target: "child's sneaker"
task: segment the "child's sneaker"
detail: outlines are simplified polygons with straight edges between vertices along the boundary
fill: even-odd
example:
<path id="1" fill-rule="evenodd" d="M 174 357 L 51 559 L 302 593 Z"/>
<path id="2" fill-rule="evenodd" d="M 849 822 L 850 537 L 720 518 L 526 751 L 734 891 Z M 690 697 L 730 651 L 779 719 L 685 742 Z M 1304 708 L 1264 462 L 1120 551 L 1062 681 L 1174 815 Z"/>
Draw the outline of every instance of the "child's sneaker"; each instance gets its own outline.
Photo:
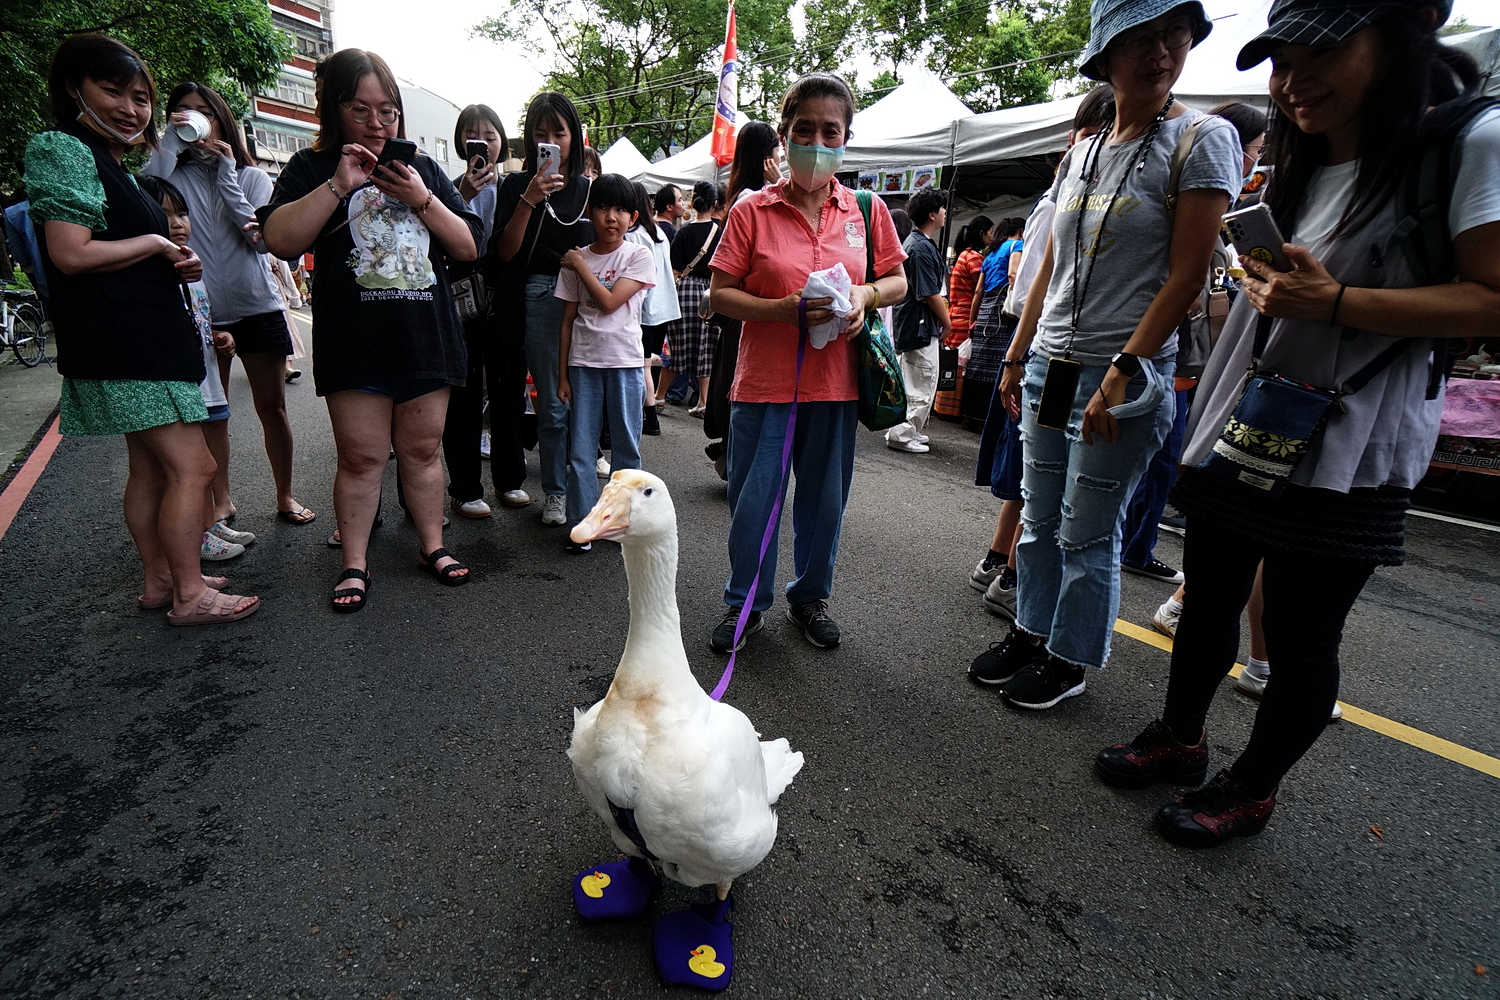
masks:
<path id="1" fill-rule="evenodd" d="M 204 531 L 200 554 L 201 560 L 214 562 L 230 560 L 243 555 L 246 550 L 244 545 L 229 542 L 208 531 Z"/>

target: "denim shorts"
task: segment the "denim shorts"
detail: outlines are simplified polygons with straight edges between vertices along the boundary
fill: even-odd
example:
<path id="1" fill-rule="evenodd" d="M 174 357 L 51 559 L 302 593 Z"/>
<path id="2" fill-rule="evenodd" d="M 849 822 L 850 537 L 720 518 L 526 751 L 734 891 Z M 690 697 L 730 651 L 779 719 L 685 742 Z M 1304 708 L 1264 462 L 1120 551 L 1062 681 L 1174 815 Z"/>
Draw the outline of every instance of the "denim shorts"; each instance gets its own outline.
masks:
<path id="1" fill-rule="evenodd" d="M 227 421 L 230 417 L 230 411 L 228 405 L 211 405 L 206 407 L 208 412 L 207 422 Z"/>
<path id="2" fill-rule="evenodd" d="M 352 387 L 354 391 L 391 397 L 394 405 L 404 404 L 425 395 L 447 387 L 449 383 L 442 379 L 399 379 L 377 384 Z"/>

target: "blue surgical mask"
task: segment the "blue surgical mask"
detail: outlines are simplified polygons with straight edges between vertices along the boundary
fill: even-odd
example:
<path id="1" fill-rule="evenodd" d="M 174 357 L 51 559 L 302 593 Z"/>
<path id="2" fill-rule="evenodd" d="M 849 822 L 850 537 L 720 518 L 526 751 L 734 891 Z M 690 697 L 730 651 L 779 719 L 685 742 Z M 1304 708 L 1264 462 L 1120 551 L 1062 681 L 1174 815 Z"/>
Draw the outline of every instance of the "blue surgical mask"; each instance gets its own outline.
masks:
<path id="1" fill-rule="evenodd" d="M 814 191 L 828 183 L 838 171 L 843 161 L 844 147 L 829 147 L 817 145 L 804 145 L 788 142 L 786 146 L 786 158 L 792 182 L 807 191 Z"/>

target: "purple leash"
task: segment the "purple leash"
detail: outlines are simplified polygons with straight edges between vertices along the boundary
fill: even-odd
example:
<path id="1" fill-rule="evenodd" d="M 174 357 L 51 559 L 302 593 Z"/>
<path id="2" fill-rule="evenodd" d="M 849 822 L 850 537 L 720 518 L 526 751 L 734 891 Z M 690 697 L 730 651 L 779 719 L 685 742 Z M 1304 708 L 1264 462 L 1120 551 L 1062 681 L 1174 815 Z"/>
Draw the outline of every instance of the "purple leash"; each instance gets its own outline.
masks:
<path id="1" fill-rule="evenodd" d="M 787 485 L 787 479 L 793 447 L 798 405 L 798 390 L 808 336 L 806 316 L 808 300 L 801 298 L 798 305 L 798 320 L 799 336 L 793 397 L 789 412 L 783 448 L 778 488 L 759 550 L 758 564 L 736 624 L 729 661 L 718 683 L 710 694 L 711 700 L 720 701 L 726 692 L 733 674 L 738 649 L 752 611 L 766 554 L 776 531 Z"/>

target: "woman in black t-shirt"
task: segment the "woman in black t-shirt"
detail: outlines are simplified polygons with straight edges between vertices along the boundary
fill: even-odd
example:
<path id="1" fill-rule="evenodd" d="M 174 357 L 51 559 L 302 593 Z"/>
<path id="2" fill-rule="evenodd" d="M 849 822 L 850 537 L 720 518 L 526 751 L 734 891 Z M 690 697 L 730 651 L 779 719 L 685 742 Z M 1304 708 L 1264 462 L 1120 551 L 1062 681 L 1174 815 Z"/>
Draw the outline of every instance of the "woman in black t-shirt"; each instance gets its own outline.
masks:
<path id="1" fill-rule="evenodd" d="M 389 67 L 378 55 L 354 48 L 335 53 L 327 63 L 319 135 L 314 147 L 296 153 L 279 178 L 270 204 L 258 211 L 268 249 L 290 260 L 312 248 L 321 266 L 314 304 L 314 375 L 318 394 L 326 397 L 339 456 L 334 495 L 345 567 L 332 601 L 337 612 L 354 612 L 368 603 L 367 545 L 379 503 L 381 479 L 392 449 L 397 453 L 405 498 L 420 538 L 419 566 L 451 587 L 468 582 L 470 571 L 442 547 L 444 481 L 438 455 L 450 386 L 465 384 L 468 358 L 443 259 L 475 260 L 481 225 L 434 161 L 420 153 L 409 166 L 397 160 L 377 167 L 380 152 L 403 132 L 401 94 Z"/>
<path id="2" fill-rule="evenodd" d="M 667 325 L 666 337 L 671 353 L 671 368 L 662 371 L 655 398 L 656 407 L 662 407 L 676 372 L 697 380 L 699 400 L 691 412 L 696 416 L 704 415 L 708 398 L 708 386 L 714 363 L 714 352 L 718 339 L 718 328 L 700 318 L 699 308 L 711 277 L 709 263 L 723 233 L 725 207 L 720 188 L 711 182 L 701 181 L 694 185 L 692 202 L 698 220 L 682 227 L 673 239 L 671 254 L 673 271 L 679 275 L 678 293 L 681 318 Z"/>
<path id="3" fill-rule="evenodd" d="M 567 96 L 546 91 L 531 100 L 524 126 L 525 158 L 523 171 L 506 177 L 498 192 L 492 249 L 500 270 L 508 270 L 512 280 L 495 283 L 521 297 L 519 316 L 524 332 L 525 357 L 537 392 L 538 448 L 544 497 L 542 516 L 543 524 L 565 524 L 568 406 L 557 398 L 560 335 L 563 302 L 554 295 L 561 259 L 569 250 L 594 242 L 593 228 L 584 212 L 590 185 L 584 176 L 582 130 L 576 109 Z M 552 143 L 561 149 L 557 173 L 538 174 L 538 143 Z"/>

